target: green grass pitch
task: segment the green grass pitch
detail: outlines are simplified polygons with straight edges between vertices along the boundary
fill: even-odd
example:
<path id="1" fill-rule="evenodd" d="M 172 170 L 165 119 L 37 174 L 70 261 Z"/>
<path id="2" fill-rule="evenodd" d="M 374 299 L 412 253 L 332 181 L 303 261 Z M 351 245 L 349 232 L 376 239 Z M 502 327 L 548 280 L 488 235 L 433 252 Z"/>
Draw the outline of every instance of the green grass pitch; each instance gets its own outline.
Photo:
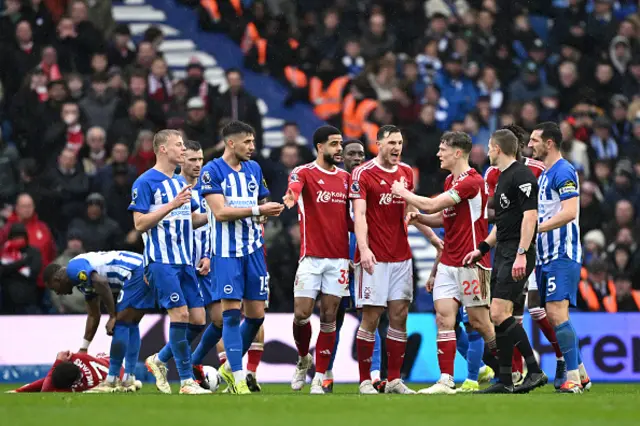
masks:
<path id="1" fill-rule="evenodd" d="M 79 424 L 93 426 L 127 424 L 133 426 L 175 424 L 238 425 L 304 425 L 385 425 L 392 420 L 398 425 L 446 424 L 451 425 L 504 425 L 513 426 L 536 425 L 640 425 L 640 385 L 624 384 L 594 384 L 592 391 L 581 395 L 556 395 L 551 384 L 528 395 L 469 395 L 441 396 L 411 395 L 385 395 L 359 396 L 355 384 L 337 384 L 333 395 L 317 396 L 308 395 L 308 386 L 300 393 L 293 393 L 287 384 L 264 384 L 262 393 L 244 396 L 220 394 L 197 396 L 177 395 L 178 387 L 174 386 L 174 395 L 160 395 L 152 384 L 145 384 L 142 390 L 135 394 L 0 394 L 0 424 L 20 426 L 32 425 L 63 426 Z M 0 391 L 4 392 L 15 387 L 2 384 Z M 412 383 L 410 388 L 419 389 L 425 386 Z"/>

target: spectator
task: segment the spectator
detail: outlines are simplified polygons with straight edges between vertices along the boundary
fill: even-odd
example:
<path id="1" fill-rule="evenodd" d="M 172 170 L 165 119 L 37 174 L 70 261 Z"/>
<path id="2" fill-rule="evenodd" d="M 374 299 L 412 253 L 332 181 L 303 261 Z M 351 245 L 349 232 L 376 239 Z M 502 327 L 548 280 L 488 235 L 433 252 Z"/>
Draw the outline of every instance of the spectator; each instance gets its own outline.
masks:
<path id="1" fill-rule="evenodd" d="M 543 92 L 546 88 L 546 85 L 540 81 L 538 66 L 534 61 L 527 61 L 524 67 L 520 78 L 513 82 L 509 88 L 510 98 L 512 101 L 521 102 L 528 102 L 540 98 Z"/>
<path id="2" fill-rule="evenodd" d="M 627 111 L 629 104 L 629 102 L 626 96 L 618 94 L 611 97 L 610 106 L 611 104 L 611 116 L 613 121 L 612 134 L 622 152 L 629 155 L 631 150 L 630 144 L 633 139 L 632 127 L 633 127 L 631 122 L 627 120 Z"/>
<path id="3" fill-rule="evenodd" d="M 127 68 L 135 59 L 135 52 L 129 48 L 129 44 L 131 41 L 131 33 L 128 24 L 118 24 L 115 28 L 113 36 L 113 40 L 107 51 L 108 62 L 111 66 L 115 66 L 121 69 Z"/>
<path id="4" fill-rule="evenodd" d="M 123 164 L 127 165 L 129 180 L 134 181 L 137 176 L 136 168 L 132 165 L 128 164 L 130 151 L 129 150 L 129 145 L 123 142 L 118 142 L 113 145 L 110 157 L 106 166 L 99 170 L 93 182 L 92 188 L 94 192 L 98 192 L 102 194 L 107 194 L 113 184 L 113 169 L 116 164 Z"/>
<path id="5" fill-rule="evenodd" d="M 11 202 L 15 199 L 19 189 L 19 175 L 18 166 L 19 154 L 16 147 L 6 144 L 0 129 L 0 183 L 0 205 Z"/>
<path id="6" fill-rule="evenodd" d="M 611 41 L 609 48 L 609 56 L 611 63 L 615 69 L 618 78 L 623 77 L 627 71 L 627 67 L 632 57 L 629 40 L 625 37 L 621 36 L 616 36 Z"/>
<path id="7" fill-rule="evenodd" d="M 42 183 L 47 190 L 45 197 L 48 208 L 55 209 L 52 215 L 54 227 L 62 233 L 66 233 L 67 227 L 72 219 L 82 215 L 85 198 L 89 191 L 89 178 L 79 166 L 75 151 L 69 148 L 64 148 L 57 158 L 57 163 L 46 169 L 43 176 Z"/>
<path id="8" fill-rule="evenodd" d="M 619 274 L 614 278 L 615 292 L 604 298 L 603 303 L 605 310 L 610 313 L 625 312 L 640 312 L 640 291 L 636 290 L 632 290 L 632 278 L 626 274 Z"/>
<path id="9" fill-rule="evenodd" d="M 221 97 L 220 102 L 220 116 L 234 120 L 241 120 L 251 125 L 255 131 L 255 151 L 260 155 L 263 145 L 263 141 L 262 118 L 257 104 L 257 100 L 245 90 L 241 71 L 237 69 L 230 69 L 226 71 L 226 75 L 229 88 Z"/>
<path id="10" fill-rule="evenodd" d="M 635 55 L 630 61 L 627 72 L 624 76 L 623 87 L 623 92 L 628 95 L 633 96 L 637 95 L 640 91 L 640 56 Z"/>
<path id="11" fill-rule="evenodd" d="M 617 27 L 617 21 L 612 12 L 613 0 L 595 0 L 593 12 L 588 15 L 586 26 L 586 33 L 590 42 L 593 43 L 595 49 L 607 47 L 606 43 L 615 35 Z"/>
<path id="12" fill-rule="evenodd" d="M 345 69 L 347 74 L 350 78 L 354 78 L 364 70 L 365 59 L 361 55 L 361 46 L 358 40 L 354 39 L 348 39 L 344 45 L 344 55 L 341 61 L 342 65 Z"/>
<path id="13" fill-rule="evenodd" d="M 153 150 L 153 140 L 154 132 L 147 130 L 143 130 L 139 132 L 134 151 L 129 160 L 129 164 L 133 165 L 136 171 L 137 177 L 155 165 L 155 154 Z"/>
<path id="14" fill-rule="evenodd" d="M 587 179 L 591 176 L 591 172 L 589 154 L 589 150 L 586 144 L 574 138 L 574 131 L 573 126 L 566 120 L 559 123 L 563 138 L 562 146 L 563 156 L 571 162 L 576 168 L 580 168 Z"/>
<path id="15" fill-rule="evenodd" d="M 436 108 L 432 105 L 427 104 L 422 107 L 418 121 L 407 129 L 407 144 L 403 151 L 403 158 L 410 164 L 415 167 L 420 171 L 417 191 L 420 195 L 431 196 L 439 192 L 444 182 L 444 176 L 440 169 L 439 161 L 436 155 L 439 149 L 440 139 L 442 132 L 438 128 L 435 118 Z"/>
<path id="16" fill-rule="evenodd" d="M 607 238 L 607 242 L 613 241 L 619 228 L 628 227 L 634 230 L 634 235 L 640 235 L 639 229 L 638 225 L 635 225 L 635 211 L 633 205 L 630 201 L 621 198 L 615 205 L 615 210 L 614 219 L 604 224 L 602 229 Z"/>
<path id="17" fill-rule="evenodd" d="M 162 57 L 157 57 L 152 60 L 150 71 L 148 78 L 148 91 L 150 98 L 158 102 L 165 110 L 168 106 L 173 93 L 172 88 L 172 84 L 168 76 L 168 69 L 166 61 Z"/>
<path id="18" fill-rule="evenodd" d="M 27 231 L 24 225 L 19 223 L 13 223 L 10 228 L 7 241 L 3 244 L 0 254 L 0 275 L 2 298 L 2 306 L 1 313 L 6 314 L 37 314 L 41 312 L 38 306 L 38 295 L 37 278 L 42 268 L 42 260 L 39 251 L 30 245 Z"/>
<path id="19" fill-rule="evenodd" d="M 92 127 L 87 131 L 86 138 L 87 142 L 86 147 L 81 153 L 82 159 L 82 166 L 85 172 L 85 174 L 91 178 L 97 174 L 98 170 L 105 166 L 108 159 L 108 155 L 105 147 L 106 141 L 106 133 L 104 129 L 100 127 Z"/>
<path id="20" fill-rule="evenodd" d="M 594 229 L 586 233 L 583 238 L 583 249 L 584 259 L 583 263 L 589 265 L 594 261 L 599 259 L 604 260 L 606 256 L 605 247 L 606 249 L 606 243 L 604 233 L 598 229 Z"/>
<path id="21" fill-rule="evenodd" d="M 69 233 L 74 233 L 82 238 L 85 249 L 90 252 L 101 250 L 105 251 L 121 249 L 123 246 L 123 230 L 119 228 L 118 223 L 107 216 L 105 199 L 101 194 L 93 193 L 87 197 L 85 213 L 84 217 L 77 217 L 70 222 L 69 227 Z"/>
<path id="22" fill-rule="evenodd" d="M 310 38 L 309 43 L 314 50 L 319 56 L 319 58 L 337 59 L 341 40 L 340 33 L 340 18 L 337 11 L 334 9 L 329 9 L 324 13 L 323 26 Z"/>
<path id="23" fill-rule="evenodd" d="M 108 88 L 108 75 L 105 73 L 98 73 L 93 75 L 91 82 L 91 90 L 86 97 L 79 102 L 80 107 L 85 118 L 88 126 L 92 127 L 96 126 L 105 129 L 109 129 L 113 122 L 116 113 L 116 109 L 119 101 L 114 91 Z"/>
<path id="24" fill-rule="evenodd" d="M 105 205 L 108 216 L 116 222 L 119 228 L 125 236 L 125 244 L 128 249 L 137 249 L 136 243 L 141 241 L 140 235 L 134 228 L 132 215 L 128 213 L 128 207 L 131 201 L 131 190 L 133 182 L 129 173 L 128 167 L 124 164 L 119 163 L 113 165 L 113 184 L 105 196 Z"/>
<path id="25" fill-rule="evenodd" d="M 592 230 L 595 230 L 600 228 L 606 215 L 605 210 L 601 203 L 602 196 L 596 184 L 590 181 L 585 181 L 580 186 L 580 209 L 579 226 L 580 224 L 581 237 L 583 237 Z"/>
<path id="26" fill-rule="evenodd" d="M 583 269 L 582 279 L 579 284 L 579 290 L 577 296 L 577 308 L 582 311 L 600 312 L 604 310 L 603 299 L 614 292 L 615 288 L 613 282 L 608 279 L 607 268 L 606 262 L 602 260 L 595 260 Z M 585 269 L 587 274 L 584 276 Z"/>
<path id="27" fill-rule="evenodd" d="M 394 50 L 395 44 L 395 36 L 387 30 L 386 19 L 382 13 L 372 14 L 369 20 L 368 30 L 364 34 L 361 40 L 362 54 L 366 59 L 376 58 L 381 56 L 387 52 Z"/>
<path id="28" fill-rule="evenodd" d="M 145 130 L 155 130 L 155 126 L 148 116 L 147 102 L 143 97 L 132 101 L 129 107 L 127 117 L 118 119 L 111 126 L 108 138 L 111 143 L 118 141 L 126 143 L 128 147 L 129 152 L 133 150 L 135 141 L 140 131 Z"/>
<path id="29" fill-rule="evenodd" d="M 270 309 L 274 312 L 293 312 L 293 284 L 295 280 L 295 272 L 297 268 L 300 246 L 300 232 L 299 225 L 296 223 L 278 232 L 274 232 L 274 237 L 266 244 L 267 248 L 267 266 L 271 276 L 270 285 L 270 289 L 275 305 L 270 304 Z"/>
<path id="30" fill-rule="evenodd" d="M 211 85 L 205 78 L 205 68 L 197 57 L 193 57 L 189 62 L 187 66 L 187 76 L 185 80 L 187 91 L 187 96 L 185 100 L 186 105 L 186 100 L 195 97 L 199 97 L 204 100 L 208 114 L 216 121 L 218 117 L 217 116 L 216 104 L 219 100 L 220 96 L 219 87 Z M 174 100 L 176 96 L 175 89 L 174 89 Z"/>
<path id="31" fill-rule="evenodd" d="M 91 66 L 90 61 L 93 54 L 98 51 L 104 48 L 104 40 L 98 29 L 88 19 L 88 8 L 86 3 L 82 0 L 75 0 L 71 5 L 71 11 L 70 16 L 74 26 L 78 41 L 77 48 L 77 60 L 76 65 L 79 72 L 83 74 L 87 74 L 91 73 Z"/>
<path id="32" fill-rule="evenodd" d="M 269 159 L 275 163 L 280 162 L 282 147 L 290 145 L 297 145 L 299 149 L 299 154 L 301 157 L 301 163 L 309 163 L 315 160 L 315 157 L 313 153 L 310 149 L 305 139 L 300 136 L 299 128 L 296 122 L 289 121 L 284 123 L 282 131 L 283 133 L 283 140 L 281 145 L 271 150 Z"/>
<path id="33" fill-rule="evenodd" d="M 462 71 L 462 59 L 459 55 L 454 53 L 448 56 L 443 70 L 437 74 L 435 81 L 441 92 L 441 96 L 446 99 L 448 105 L 446 109 L 448 123 L 455 121 L 464 120 L 465 115 L 471 111 L 477 100 L 477 92 L 472 81 L 465 76 Z"/>
<path id="34" fill-rule="evenodd" d="M 39 271 L 52 261 L 56 254 L 57 248 L 50 229 L 48 225 L 39 219 L 35 209 L 35 205 L 33 199 L 29 194 L 23 193 L 17 197 L 15 208 L 4 226 L 0 231 L 0 244 L 4 244 L 8 239 L 13 225 L 20 224 L 24 226 L 26 230 L 30 247 L 36 248 L 39 252 L 39 258 L 42 262 L 38 269 Z M 44 285 L 41 274 L 35 274 L 38 287 L 44 291 Z"/>
<path id="35" fill-rule="evenodd" d="M 481 77 L 478 83 L 478 92 L 480 96 L 489 96 L 490 105 L 492 110 L 496 111 L 500 110 L 504 102 L 504 94 L 501 89 L 500 81 L 498 80 L 495 68 L 487 66 L 482 69 Z"/>
<path id="36" fill-rule="evenodd" d="M 74 286 L 70 295 L 59 295 L 54 292 L 50 292 L 52 306 L 57 313 L 66 314 L 75 314 L 86 313 L 86 309 L 85 296 Z M 71 259 L 80 254 L 84 253 L 83 243 L 81 237 L 77 233 L 73 232 L 68 235 L 66 247 L 62 254 L 55 259 L 53 263 L 63 266 L 66 266 Z"/>
<path id="37" fill-rule="evenodd" d="M 616 167 L 614 179 L 614 183 L 605 193 L 605 201 L 607 205 L 612 206 L 621 200 L 628 200 L 631 204 L 633 208 L 637 210 L 637 206 L 640 206 L 640 190 L 633 174 L 633 170 L 630 163 L 627 161 L 618 163 Z"/>
<path id="38" fill-rule="evenodd" d="M 80 121 L 80 110 L 77 103 L 70 101 L 66 101 L 62 106 L 58 120 L 49 127 L 44 137 L 44 146 L 40 156 L 42 162 L 44 163 L 51 153 L 58 154 L 64 149 L 69 149 L 77 156 L 84 145 L 84 133 L 83 126 Z"/>
<path id="39" fill-rule="evenodd" d="M 611 123 L 606 117 L 598 117 L 594 122 L 594 133 L 591 137 L 590 142 L 591 147 L 594 151 L 597 159 L 608 160 L 612 160 L 618 158 L 618 146 L 611 134 Z"/>
<path id="40" fill-rule="evenodd" d="M 187 139 L 197 141 L 201 144 L 206 158 L 211 159 L 216 151 L 215 146 L 217 142 L 215 127 L 207 115 L 206 110 L 206 103 L 202 98 L 194 97 L 187 102 L 187 113 L 186 120 L 182 127 L 187 137 Z"/>

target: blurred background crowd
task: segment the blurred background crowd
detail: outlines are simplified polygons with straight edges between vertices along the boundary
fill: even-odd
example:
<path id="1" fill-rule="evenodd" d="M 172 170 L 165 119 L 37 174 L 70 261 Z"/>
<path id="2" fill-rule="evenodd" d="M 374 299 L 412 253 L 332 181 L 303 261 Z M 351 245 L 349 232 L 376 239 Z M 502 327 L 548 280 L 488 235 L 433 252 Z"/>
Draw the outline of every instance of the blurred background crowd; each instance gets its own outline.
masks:
<path id="1" fill-rule="evenodd" d="M 490 134 L 502 125 L 516 123 L 529 131 L 540 121 L 559 121 L 564 135 L 563 151 L 581 174 L 580 222 L 585 258 L 578 304 L 582 311 L 640 311 L 640 251 L 638 247 L 640 203 L 640 23 L 637 0 L 263 0 L 181 0 L 193 9 L 202 30 L 225 33 L 242 47 L 246 69 L 272 76 L 290 89 L 283 104 L 309 103 L 319 117 L 341 128 L 346 138 L 362 139 L 372 157 L 376 151 L 374 133 L 381 124 L 401 125 L 405 136 L 403 160 L 415 168 L 419 193 L 430 196 L 440 192 L 445 176 L 436 157 L 440 135 L 448 129 L 467 131 L 475 142 L 470 161 L 482 172 L 488 167 L 486 154 Z M 161 52 L 163 32 L 152 25 L 134 45 L 129 26 L 113 22 L 110 0 L 1 0 L 0 33 L 0 209 L 0 314 L 81 313 L 85 308 L 81 294 L 60 298 L 45 291 L 40 272 L 49 262 L 64 262 L 84 251 L 124 249 L 141 251 L 142 241 L 127 210 L 133 180 L 154 164 L 152 133 L 166 127 L 183 130 L 185 138 L 201 142 L 207 160 L 222 154 L 219 128 L 232 118 L 246 121 L 257 130 L 256 161 L 260 162 L 275 201 L 286 191 L 288 173 L 298 165 L 313 160 L 313 150 L 300 135 L 296 122 L 285 122 L 280 148 L 264 149 L 262 119 L 256 98 L 243 87 L 243 70 L 227 69 L 225 90 L 206 81 L 203 66 L 195 57 L 189 62 L 185 79 L 174 79 Z M 296 212 L 288 211 L 265 230 L 271 285 L 271 311 L 290 312 L 293 306 L 292 290 L 300 243 Z"/>

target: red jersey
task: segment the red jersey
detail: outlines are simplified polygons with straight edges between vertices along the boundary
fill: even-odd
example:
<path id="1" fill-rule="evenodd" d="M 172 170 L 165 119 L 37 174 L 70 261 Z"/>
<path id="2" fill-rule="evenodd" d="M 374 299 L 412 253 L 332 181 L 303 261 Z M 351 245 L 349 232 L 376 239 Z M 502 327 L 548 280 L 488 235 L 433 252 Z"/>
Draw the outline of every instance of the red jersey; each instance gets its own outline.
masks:
<path id="1" fill-rule="evenodd" d="M 441 259 L 441 263 L 448 266 L 457 267 L 464 266 L 463 260 L 466 254 L 476 249 L 479 243 L 488 237 L 488 222 L 485 214 L 488 198 L 484 180 L 474 168 L 458 176 L 454 181 L 453 174 L 447 177 L 444 184 L 444 189 L 457 204 L 443 211 L 443 224 L 445 232 L 444 249 Z M 486 269 L 490 269 L 491 265 L 490 255 L 488 252 L 478 263 Z"/>
<path id="2" fill-rule="evenodd" d="M 294 168 L 289 177 L 289 187 L 297 197 L 299 210 L 299 219 L 301 239 L 300 259 L 309 256 L 321 258 L 328 258 L 349 259 L 349 231 L 348 227 L 349 215 L 348 195 L 349 181 L 349 173 L 337 167 L 331 172 L 323 169 L 315 162 Z"/>
<path id="3" fill-rule="evenodd" d="M 68 391 L 82 392 L 97 386 L 100 382 L 105 379 L 108 374 L 109 368 L 109 357 L 96 357 L 83 353 L 73 353 L 71 356 L 71 361 L 80 368 L 81 374 L 81 378 L 73 384 L 71 390 L 67 389 L 58 390 L 54 388 L 51 382 L 51 376 L 54 368 L 64 361 L 56 360 L 46 377 L 42 386 L 41 392 L 70 392 Z"/>
<path id="4" fill-rule="evenodd" d="M 489 197 L 493 197 L 495 193 L 495 189 L 497 185 L 499 177 L 501 173 L 497 167 L 492 166 L 487 169 L 485 173 L 485 183 L 486 181 Z M 533 173 L 536 179 L 540 177 L 542 173 L 545 169 L 544 163 L 534 159 L 526 157 L 524 157 L 524 163 Z"/>
<path id="5" fill-rule="evenodd" d="M 405 217 L 406 202 L 400 197 L 391 195 L 391 187 L 395 181 L 405 182 L 406 187 L 412 192 L 414 188 L 413 171 L 409 165 L 402 163 L 392 169 L 384 169 L 375 160 L 371 160 L 358 167 L 353 171 L 350 192 L 350 199 L 361 199 L 366 201 L 366 218 L 368 226 L 368 243 L 378 262 L 401 262 L 412 258 L 411 250 L 408 241 L 408 234 Z M 355 260 L 357 264 L 360 260 L 360 252 L 356 249 Z"/>

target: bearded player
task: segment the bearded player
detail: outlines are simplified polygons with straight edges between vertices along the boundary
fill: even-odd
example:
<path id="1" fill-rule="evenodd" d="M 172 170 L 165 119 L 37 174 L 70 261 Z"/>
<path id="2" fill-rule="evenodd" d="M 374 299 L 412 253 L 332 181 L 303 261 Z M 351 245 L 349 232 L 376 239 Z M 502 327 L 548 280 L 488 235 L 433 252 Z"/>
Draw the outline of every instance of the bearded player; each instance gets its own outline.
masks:
<path id="1" fill-rule="evenodd" d="M 541 300 L 538 288 L 535 271 L 530 275 L 527 285 L 527 300 L 528 310 L 531 316 L 553 347 L 557 358 L 557 364 L 554 385 L 557 390 L 566 380 L 566 364 L 562 352 L 558 343 L 555 331 L 548 318 L 545 309 L 541 307 Z M 517 137 L 519 147 L 517 155 L 518 160 L 528 166 L 536 178 L 540 177 L 545 169 L 544 162 L 522 156 L 522 151 L 526 146 L 528 142 L 526 131 L 517 125 L 508 125 L 503 128 L 510 131 Z M 485 179 L 489 193 L 489 212 L 490 220 L 493 220 L 493 210 L 494 196 L 500 172 L 497 167 L 491 166 L 486 170 Z M 523 359 L 518 349 L 514 346 L 513 363 L 514 384 L 520 382 L 523 378 Z M 523 295 L 520 301 L 514 305 L 514 316 L 518 322 L 522 324 L 525 296 Z"/>
<path id="2" fill-rule="evenodd" d="M 45 377 L 31 383 L 9 392 L 14 393 L 59 392 L 89 392 L 108 376 L 109 368 L 109 358 L 100 356 L 96 357 L 83 353 L 73 353 L 69 351 L 58 352 L 55 362 Z"/>
<path id="3" fill-rule="evenodd" d="M 399 129 L 391 124 L 380 127 L 377 136 L 378 156 L 353 170 L 350 197 L 353 201 L 357 249 L 355 257 L 355 284 L 357 308 L 362 307 L 362 320 L 356 337 L 357 353 L 360 376 L 360 394 L 378 394 L 371 380 L 370 369 L 374 348 L 375 334 L 381 314 L 387 308 L 390 322 L 386 341 L 388 368 L 388 381 L 384 393 L 414 394 L 403 382 L 400 373 L 404 358 L 407 338 L 406 323 L 409 305 L 413 297 L 412 253 L 408 241 L 408 233 L 405 218 L 406 213 L 416 210 L 401 198 L 390 193 L 393 182 L 402 182 L 410 191 L 414 188 L 412 168 L 399 161 L 402 152 L 403 138 Z M 436 248 L 443 244 L 429 227 L 417 224 L 419 228 Z"/>
<path id="4" fill-rule="evenodd" d="M 465 267 L 463 262 L 464 256 L 488 236 L 488 225 L 485 213 L 487 198 L 484 181 L 481 175 L 469 165 L 469 156 L 472 146 L 471 136 L 463 132 L 447 132 L 442 136 L 438 153 L 442 168 L 451 172 L 445 181 L 443 193 L 433 199 L 412 194 L 401 182 L 394 182 L 391 192 L 427 214 L 408 213 L 409 223 L 419 223 L 433 227 L 444 227 L 445 233 L 444 247 L 433 284 L 433 293 L 438 333 L 437 350 L 441 376 L 436 384 L 419 392 L 426 394 L 455 394 L 456 390 L 453 378 L 454 364 L 456 352 L 456 334 L 455 329 L 460 305 L 465 306 L 470 326 L 481 334 L 489 348 L 496 348 L 496 340 L 489 314 L 490 293 L 489 289 L 490 257 L 488 253 L 479 260 L 476 267 Z M 473 383 L 465 382 L 465 391 L 478 391 L 477 377 Z"/>
<path id="5" fill-rule="evenodd" d="M 342 162 L 342 136 L 339 130 L 331 126 L 322 126 L 315 131 L 312 139 L 319 155 L 314 162 L 295 168 L 289 176 L 289 185 L 283 200 L 288 209 L 298 203 L 301 238 L 300 259 L 294 286 L 294 310 L 293 333 L 299 356 L 291 384 L 292 390 L 299 391 L 304 387 L 307 372 L 313 362 L 309 349 L 312 332 L 310 320 L 318 295 L 320 295 L 320 331 L 316 345 L 316 372 L 311 384 L 310 394 L 324 394 L 322 382 L 334 349 L 336 337 L 336 315 L 343 296 L 349 296 L 349 215 L 348 198 L 349 174 L 336 166 Z"/>
<path id="6" fill-rule="evenodd" d="M 331 393 L 333 390 L 333 367 L 340 338 L 340 331 L 343 324 L 346 311 L 350 309 L 355 309 L 355 298 L 353 268 L 353 261 L 350 262 L 349 286 L 350 296 L 343 299 L 338 311 L 337 318 L 336 342 L 328 368 L 324 375 L 323 386 L 325 393 Z M 352 139 L 344 142 L 343 146 L 344 168 L 350 175 L 354 168 L 362 164 L 365 158 L 365 150 L 364 145 L 360 140 Z M 380 392 L 384 392 L 385 381 L 381 380 L 380 374 L 381 368 L 381 344 L 379 331 L 376 328 L 375 337 L 375 345 L 370 370 L 373 386 Z M 349 232 L 349 251 L 350 259 L 353 260 L 356 248 L 356 242 L 355 233 Z M 358 317 L 361 318 L 361 311 L 358 311 Z M 350 209 L 352 214 L 354 209 Z"/>

